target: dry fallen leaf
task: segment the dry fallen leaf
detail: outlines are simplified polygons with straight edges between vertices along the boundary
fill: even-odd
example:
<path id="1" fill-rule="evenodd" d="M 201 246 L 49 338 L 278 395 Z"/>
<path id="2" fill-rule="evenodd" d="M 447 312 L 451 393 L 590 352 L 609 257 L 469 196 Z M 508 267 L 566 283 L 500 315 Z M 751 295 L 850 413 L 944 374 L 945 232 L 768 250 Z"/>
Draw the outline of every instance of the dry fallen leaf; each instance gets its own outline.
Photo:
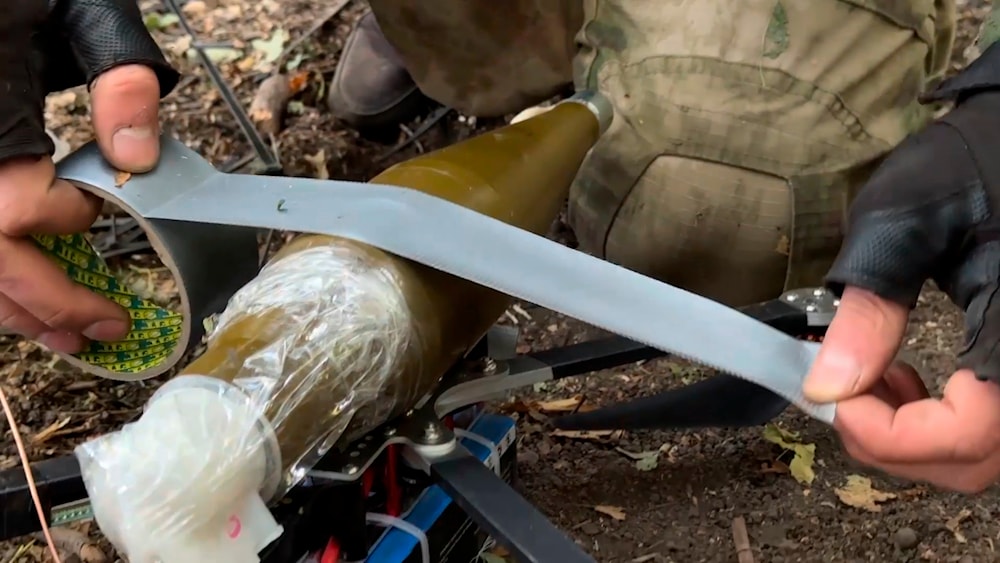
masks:
<path id="1" fill-rule="evenodd" d="M 66 417 L 53 423 L 40 431 L 32 437 L 31 442 L 34 444 L 42 444 L 57 434 L 57 432 L 66 426 L 71 421 L 71 417 Z"/>
<path id="2" fill-rule="evenodd" d="M 583 399 L 580 395 L 568 398 L 539 402 L 537 405 L 537 409 L 545 413 L 573 412 L 580 405 Z"/>
<path id="3" fill-rule="evenodd" d="M 902 500 L 909 500 L 921 497 L 928 492 L 927 487 L 921 485 L 917 485 L 917 486 L 897 492 L 897 496 Z"/>
<path id="4" fill-rule="evenodd" d="M 166 44 L 166 50 L 178 56 L 183 55 L 191 49 L 193 41 L 192 37 L 189 35 L 183 35 L 177 39 Z"/>
<path id="5" fill-rule="evenodd" d="M 649 471 L 658 467 L 658 459 L 663 450 L 662 445 L 660 449 L 640 452 L 631 452 L 620 447 L 615 448 L 616 451 L 634 461 L 636 469 L 640 471 Z"/>
<path id="6" fill-rule="evenodd" d="M 658 460 L 659 454 L 658 450 L 653 452 L 648 452 L 649 455 L 635 461 L 635 466 L 638 471 L 650 471 L 658 467 Z"/>
<path id="7" fill-rule="evenodd" d="M 811 484 L 815 477 L 813 466 L 815 459 L 815 445 L 798 442 L 798 434 L 781 428 L 773 424 L 769 424 L 764 428 L 763 439 L 778 445 L 784 449 L 793 452 L 794 456 L 788 466 L 790 474 L 801 484 Z"/>
<path id="8" fill-rule="evenodd" d="M 761 473 L 768 474 L 786 474 L 791 472 L 788 465 L 779 460 L 775 460 L 767 462 L 761 464 Z"/>
<path id="9" fill-rule="evenodd" d="M 564 430 L 556 430 L 551 433 L 552 436 L 570 439 L 587 440 L 605 440 L 610 438 L 617 432 L 612 430 L 590 431 Z"/>
<path id="10" fill-rule="evenodd" d="M 325 180 L 330 178 L 329 172 L 327 166 L 328 159 L 324 149 L 320 149 L 318 152 L 312 155 L 305 155 L 303 158 L 313 166 L 315 173 L 315 178 Z"/>
<path id="11" fill-rule="evenodd" d="M 960 526 L 961 522 L 970 517 L 973 513 L 968 509 L 962 509 L 957 515 L 949 519 L 945 524 L 946 528 L 953 533 L 955 540 L 959 543 L 967 543 L 967 539 L 960 530 Z"/>
<path id="12" fill-rule="evenodd" d="M 838 498 L 846 505 L 874 512 L 881 512 L 882 508 L 879 503 L 897 498 L 896 494 L 880 491 L 873 488 L 869 478 L 858 475 L 848 475 L 845 486 L 835 489 Z"/>
<path id="13" fill-rule="evenodd" d="M 505 414 L 520 413 L 522 414 L 527 413 L 534 408 L 533 404 L 520 399 L 518 399 L 513 401 L 502 404 L 497 408 L 500 412 Z"/>
<path id="14" fill-rule="evenodd" d="M 206 3 L 202 0 L 190 0 L 183 4 L 182 11 L 186 16 L 199 17 L 205 14 L 208 8 Z"/>
<path id="15" fill-rule="evenodd" d="M 114 177 L 115 187 L 122 187 L 125 183 L 129 181 L 132 175 L 130 172 L 122 171 L 117 171 Z"/>
<path id="16" fill-rule="evenodd" d="M 626 514 L 623 508 L 615 506 L 603 505 L 600 505 L 593 507 L 596 512 L 606 515 L 617 521 L 622 521 L 626 519 Z"/>
<path id="17" fill-rule="evenodd" d="M 252 71 L 257 62 L 257 57 L 256 53 L 244 57 L 235 63 L 236 68 L 240 71 L 245 73 Z"/>
<path id="18" fill-rule="evenodd" d="M 289 77 L 288 81 L 290 89 L 293 95 L 300 93 L 308 86 L 310 75 L 309 71 L 299 71 Z"/>
<path id="19" fill-rule="evenodd" d="M 263 62 L 270 63 L 276 62 L 283 51 L 286 42 L 289 38 L 289 33 L 280 27 L 267 39 L 257 39 L 250 42 L 253 49 L 261 54 Z"/>

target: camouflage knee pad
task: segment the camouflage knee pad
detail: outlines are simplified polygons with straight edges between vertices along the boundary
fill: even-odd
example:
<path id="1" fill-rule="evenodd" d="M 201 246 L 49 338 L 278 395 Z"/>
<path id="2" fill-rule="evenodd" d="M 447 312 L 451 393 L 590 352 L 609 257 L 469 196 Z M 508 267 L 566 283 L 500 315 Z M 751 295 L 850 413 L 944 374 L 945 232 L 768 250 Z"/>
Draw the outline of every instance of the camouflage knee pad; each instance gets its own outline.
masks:
<path id="1" fill-rule="evenodd" d="M 712 0 L 585 0 L 581 50 L 574 64 L 577 87 L 597 88 L 614 100 L 616 121 L 585 161 L 571 194 L 570 221 L 583 249 L 640 272 L 735 306 L 773 297 L 785 288 L 818 284 L 839 248 L 843 215 L 852 194 L 886 152 L 930 117 L 915 100 L 928 81 L 945 71 L 954 35 L 954 7 L 949 0 Z"/>

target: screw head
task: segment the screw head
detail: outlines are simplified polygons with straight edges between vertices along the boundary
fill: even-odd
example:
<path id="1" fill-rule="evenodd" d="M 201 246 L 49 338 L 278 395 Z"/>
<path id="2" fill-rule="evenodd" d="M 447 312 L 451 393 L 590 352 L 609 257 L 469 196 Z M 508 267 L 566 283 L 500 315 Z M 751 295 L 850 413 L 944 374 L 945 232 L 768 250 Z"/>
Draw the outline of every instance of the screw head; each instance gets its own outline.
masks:
<path id="1" fill-rule="evenodd" d="M 343 472 L 348 475 L 354 475 L 359 471 L 359 467 L 353 464 L 348 464 L 343 467 Z"/>
<path id="2" fill-rule="evenodd" d="M 437 438 L 440 434 L 437 424 L 433 422 L 428 422 L 424 430 L 425 436 L 431 439 Z"/>

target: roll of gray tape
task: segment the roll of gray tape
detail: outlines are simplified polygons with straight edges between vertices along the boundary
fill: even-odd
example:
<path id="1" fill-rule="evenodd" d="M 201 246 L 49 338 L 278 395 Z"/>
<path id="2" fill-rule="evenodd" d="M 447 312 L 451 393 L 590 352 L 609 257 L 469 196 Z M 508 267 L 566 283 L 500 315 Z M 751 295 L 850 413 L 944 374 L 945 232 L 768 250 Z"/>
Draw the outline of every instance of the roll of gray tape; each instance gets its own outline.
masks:
<path id="1" fill-rule="evenodd" d="M 157 376 L 171 369 L 199 342 L 204 333 L 203 320 L 224 308 L 229 297 L 258 273 L 259 257 L 256 228 L 213 223 L 148 218 L 147 212 L 165 198 L 183 194 L 198 173 L 216 173 L 213 167 L 173 139 L 165 144 L 166 157 L 157 172 L 146 176 L 147 180 L 132 182 L 131 178 L 108 168 L 94 145 L 89 145 L 60 162 L 56 172 L 62 177 L 71 177 L 86 170 L 107 175 L 88 183 L 78 183 L 81 187 L 118 206 L 136 219 L 177 284 L 181 305 L 181 311 L 170 311 L 140 297 L 114 276 L 105 263 L 83 235 L 55 236 L 35 236 L 36 243 L 66 270 L 71 279 L 113 300 L 127 309 L 132 319 L 132 330 L 123 341 L 115 342 L 92 342 L 87 350 L 77 355 L 60 354 L 69 363 L 102 377 L 123 380 L 140 380 Z M 171 177 L 171 170 L 182 169 L 187 174 Z"/>

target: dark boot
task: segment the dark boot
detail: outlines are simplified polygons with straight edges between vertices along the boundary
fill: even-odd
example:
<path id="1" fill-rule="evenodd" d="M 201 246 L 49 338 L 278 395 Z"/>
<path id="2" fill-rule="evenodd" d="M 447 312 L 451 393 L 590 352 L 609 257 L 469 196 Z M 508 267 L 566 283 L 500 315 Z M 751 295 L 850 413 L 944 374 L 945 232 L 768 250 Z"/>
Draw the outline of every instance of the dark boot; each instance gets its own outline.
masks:
<path id="1" fill-rule="evenodd" d="M 384 36 L 373 14 L 368 12 L 358 20 L 355 28 L 347 39 L 330 85 L 327 102 L 334 115 L 360 130 L 374 130 L 392 127 L 410 120 L 418 115 L 427 101 L 411 78 L 400 57 Z"/>

